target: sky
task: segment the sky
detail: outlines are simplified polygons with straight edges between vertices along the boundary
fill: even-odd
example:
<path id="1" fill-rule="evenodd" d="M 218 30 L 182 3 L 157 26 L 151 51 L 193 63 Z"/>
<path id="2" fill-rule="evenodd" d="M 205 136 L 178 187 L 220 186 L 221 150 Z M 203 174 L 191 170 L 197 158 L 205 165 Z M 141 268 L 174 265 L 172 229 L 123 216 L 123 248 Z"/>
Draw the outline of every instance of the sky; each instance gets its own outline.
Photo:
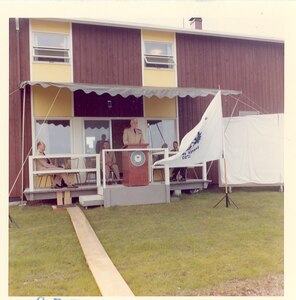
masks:
<path id="1" fill-rule="evenodd" d="M 185 28 L 189 28 L 189 17 L 203 17 L 203 29 L 207 30 L 278 38 L 283 39 L 285 34 L 285 18 L 292 13 L 288 6 L 294 1 L 274 1 L 270 0 L 262 1 L 226 1 L 220 0 L 216 1 L 196 0 L 152 0 L 148 1 L 144 0 L 63 0 L 56 1 L 52 0 L 36 0 L 20 1 L 14 0 L 6 1 L 0 0 L 0 3 L 7 3 L 12 14 L 24 15 L 37 16 L 76 17 L 115 21 L 128 22 Z M 57 5 L 61 7 L 64 5 L 66 9 L 56 9 Z M 30 5 L 35 8 L 30 10 Z"/>
<path id="2" fill-rule="evenodd" d="M 131 22 L 151 24 L 184 28 L 190 28 L 189 21 L 190 17 L 203 17 L 203 29 L 205 30 L 247 34 L 279 38 L 284 38 L 285 19 L 287 12 L 284 5 L 282 5 L 283 1 L 222 1 L 172 1 L 163 1 L 99 1 L 104 4 L 104 9 L 102 14 L 98 11 L 94 12 L 88 16 L 100 16 L 104 19 L 126 22 Z"/>

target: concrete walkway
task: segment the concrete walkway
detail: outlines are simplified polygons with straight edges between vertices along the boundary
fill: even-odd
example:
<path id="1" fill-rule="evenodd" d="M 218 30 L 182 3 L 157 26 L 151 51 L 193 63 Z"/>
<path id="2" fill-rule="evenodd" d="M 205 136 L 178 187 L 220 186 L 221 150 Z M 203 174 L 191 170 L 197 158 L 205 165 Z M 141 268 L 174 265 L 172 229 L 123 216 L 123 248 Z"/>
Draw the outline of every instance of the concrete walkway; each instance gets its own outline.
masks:
<path id="1" fill-rule="evenodd" d="M 101 292 L 102 296 L 134 296 L 134 295 L 118 271 L 105 251 L 103 247 L 81 209 L 77 207 L 69 207 L 67 210 L 71 218 L 73 224 L 81 246 L 90 269 Z"/>

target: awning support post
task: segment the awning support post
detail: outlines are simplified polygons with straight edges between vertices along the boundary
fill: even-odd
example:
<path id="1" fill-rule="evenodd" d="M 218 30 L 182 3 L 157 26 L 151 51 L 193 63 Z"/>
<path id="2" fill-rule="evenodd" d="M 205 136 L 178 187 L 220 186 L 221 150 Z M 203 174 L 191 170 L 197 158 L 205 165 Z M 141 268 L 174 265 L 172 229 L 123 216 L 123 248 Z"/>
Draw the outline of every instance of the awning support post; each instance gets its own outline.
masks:
<path id="1" fill-rule="evenodd" d="M 22 166 L 21 173 L 21 205 L 24 205 L 24 184 L 24 146 L 25 128 L 25 118 L 26 100 L 26 86 L 25 84 L 23 91 L 22 116 L 22 136 L 21 155 Z"/>

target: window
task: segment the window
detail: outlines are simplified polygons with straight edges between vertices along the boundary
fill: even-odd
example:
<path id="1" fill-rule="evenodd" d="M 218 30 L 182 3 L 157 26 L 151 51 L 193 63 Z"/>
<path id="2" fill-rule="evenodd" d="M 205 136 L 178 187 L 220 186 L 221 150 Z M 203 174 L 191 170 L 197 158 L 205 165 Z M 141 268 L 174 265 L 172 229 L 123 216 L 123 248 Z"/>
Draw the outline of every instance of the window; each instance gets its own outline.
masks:
<path id="1" fill-rule="evenodd" d="M 70 154 L 71 152 L 70 126 L 70 120 L 47 120 L 44 124 L 42 120 L 36 120 L 36 145 L 38 141 L 43 141 L 46 146 L 46 154 Z"/>
<path id="2" fill-rule="evenodd" d="M 84 123 L 84 130 L 85 142 L 84 140 L 85 148 L 85 153 L 88 154 L 92 154 L 99 153 L 102 148 L 103 148 L 103 144 L 105 140 L 110 141 L 110 124 L 108 120 L 85 120 Z"/>
<path id="3" fill-rule="evenodd" d="M 169 149 L 172 149 L 173 142 L 177 139 L 175 120 L 147 120 L 148 134 L 148 138 L 149 146 L 153 148 L 160 148 L 164 145 L 162 144 L 167 144 Z"/>
<path id="4" fill-rule="evenodd" d="M 33 61 L 46 62 L 52 62 L 69 63 L 70 61 L 69 52 L 69 36 L 65 34 L 47 33 L 39 33 L 35 32 L 33 35 Z"/>
<path id="5" fill-rule="evenodd" d="M 160 42 L 145 42 L 144 47 L 144 59 L 145 67 L 162 68 L 167 68 L 171 69 L 174 68 L 175 62 L 173 54 L 173 49 L 172 44 L 168 43 Z"/>

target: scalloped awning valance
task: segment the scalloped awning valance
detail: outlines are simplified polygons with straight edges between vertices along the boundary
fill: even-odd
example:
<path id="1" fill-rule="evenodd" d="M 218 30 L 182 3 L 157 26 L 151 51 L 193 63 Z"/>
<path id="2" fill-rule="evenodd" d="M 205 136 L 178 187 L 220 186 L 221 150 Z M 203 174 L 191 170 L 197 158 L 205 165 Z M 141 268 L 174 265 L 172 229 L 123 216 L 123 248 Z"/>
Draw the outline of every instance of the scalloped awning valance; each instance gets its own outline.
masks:
<path id="1" fill-rule="evenodd" d="M 159 98 L 165 98 L 184 97 L 189 96 L 193 98 L 200 96 L 204 97 L 210 95 L 216 95 L 219 89 L 196 88 L 174 87 L 162 87 L 136 86 L 114 85 L 100 85 L 96 84 L 74 83 L 45 82 L 43 81 L 23 81 L 20 86 L 21 90 L 27 85 L 33 86 L 38 85 L 44 88 L 50 87 L 65 88 L 69 89 L 73 92 L 79 90 L 81 90 L 87 94 L 94 92 L 99 95 L 105 94 L 106 93 L 112 96 L 120 95 L 123 97 L 133 96 L 138 98 L 142 96 L 149 98 L 155 96 Z M 241 91 L 229 90 L 221 90 L 221 95 L 238 95 L 242 93 Z"/>

